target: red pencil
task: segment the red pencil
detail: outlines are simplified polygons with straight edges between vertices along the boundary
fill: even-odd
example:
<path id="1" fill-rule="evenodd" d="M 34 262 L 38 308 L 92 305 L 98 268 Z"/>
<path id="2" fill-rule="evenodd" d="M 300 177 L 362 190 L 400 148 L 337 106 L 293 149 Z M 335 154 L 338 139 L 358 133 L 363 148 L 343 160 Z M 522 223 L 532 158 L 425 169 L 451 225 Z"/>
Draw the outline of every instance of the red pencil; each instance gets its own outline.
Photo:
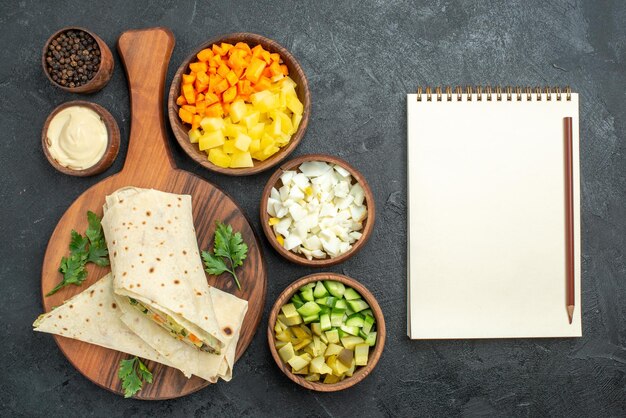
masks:
<path id="1" fill-rule="evenodd" d="M 565 202 L 566 212 L 565 216 L 566 224 L 566 301 L 569 323 L 572 323 L 575 304 L 575 281 L 574 250 L 574 213 L 573 190 L 573 161 L 572 138 L 572 117 L 564 117 L 565 166 Z"/>

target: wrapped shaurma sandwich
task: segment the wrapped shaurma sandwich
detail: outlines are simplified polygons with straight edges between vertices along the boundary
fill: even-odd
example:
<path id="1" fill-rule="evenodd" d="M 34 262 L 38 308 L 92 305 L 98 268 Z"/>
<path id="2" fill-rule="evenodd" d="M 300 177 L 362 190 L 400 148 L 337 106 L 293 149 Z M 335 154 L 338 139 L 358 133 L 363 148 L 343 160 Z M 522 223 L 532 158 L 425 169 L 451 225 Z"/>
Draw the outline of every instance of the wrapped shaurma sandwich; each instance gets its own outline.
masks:
<path id="1" fill-rule="evenodd" d="M 35 324 L 36 330 L 63 335 L 137 355 L 178 368 L 188 377 L 193 374 L 212 382 L 219 377 L 230 381 L 239 333 L 247 308 L 246 301 L 208 285 L 201 262 L 193 222 L 190 196 L 173 194 L 152 190 L 129 187 L 121 189 L 106 197 L 102 225 L 109 251 L 112 272 L 84 292 L 70 299 L 87 311 L 98 307 L 88 293 L 95 287 L 117 307 L 109 310 L 101 320 L 68 324 L 69 316 L 44 314 Z M 59 331 L 70 327 L 73 332 L 63 334 Z M 65 309 L 68 302 L 56 309 Z"/>

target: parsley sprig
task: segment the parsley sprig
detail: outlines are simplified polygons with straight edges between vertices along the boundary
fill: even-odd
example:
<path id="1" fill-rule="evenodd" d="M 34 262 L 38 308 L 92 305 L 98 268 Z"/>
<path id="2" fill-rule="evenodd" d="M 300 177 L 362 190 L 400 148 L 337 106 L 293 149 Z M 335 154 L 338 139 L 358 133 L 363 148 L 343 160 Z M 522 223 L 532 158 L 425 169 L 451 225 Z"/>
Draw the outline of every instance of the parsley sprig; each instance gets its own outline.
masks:
<path id="1" fill-rule="evenodd" d="M 99 266 L 109 266 L 108 251 L 101 224 L 101 220 L 94 212 L 87 211 L 88 227 L 84 237 L 73 229 L 71 232 L 71 240 L 69 246 L 70 253 L 69 257 L 62 257 L 59 270 L 63 275 L 62 281 L 49 292 L 45 296 L 52 295 L 62 288 L 71 284 L 78 286 L 82 284 L 87 277 L 86 264 L 91 262 Z"/>
<path id="2" fill-rule="evenodd" d="M 208 251 L 202 251 L 202 258 L 206 267 L 205 271 L 210 274 L 219 275 L 225 272 L 229 272 L 233 277 L 238 289 L 242 289 L 235 271 L 237 267 L 241 266 L 247 256 L 248 246 L 244 243 L 240 232 L 233 233 L 232 225 L 226 225 L 216 220 L 216 229 L 215 233 L 213 255 Z"/>
<path id="3" fill-rule="evenodd" d="M 122 381 L 122 386 L 126 399 L 131 397 L 141 390 L 144 381 L 151 384 L 153 378 L 152 374 L 145 364 L 136 356 L 133 358 L 120 361 L 120 365 L 118 371 L 118 376 Z"/>

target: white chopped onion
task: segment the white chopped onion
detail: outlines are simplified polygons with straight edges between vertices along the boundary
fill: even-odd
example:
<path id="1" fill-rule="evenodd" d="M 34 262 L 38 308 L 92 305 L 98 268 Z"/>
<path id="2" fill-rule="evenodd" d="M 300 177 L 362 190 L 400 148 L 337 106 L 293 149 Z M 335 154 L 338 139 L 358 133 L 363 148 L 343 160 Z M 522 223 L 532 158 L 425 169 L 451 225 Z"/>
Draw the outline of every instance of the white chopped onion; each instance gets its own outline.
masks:
<path id="1" fill-rule="evenodd" d="M 338 209 L 341 210 L 347 209 L 352 203 L 354 201 L 354 197 L 351 195 L 349 195 L 345 197 L 336 197 L 334 198 L 334 202 Z"/>
<path id="2" fill-rule="evenodd" d="M 317 161 L 308 161 L 310 162 L 305 162 L 300 165 L 299 169 L 305 176 L 309 178 L 316 177 L 320 176 L 332 170 L 331 166 L 325 162 Z"/>
<path id="3" fill-rule="evenodd" d="M 294 200 L 297 201 L 305 198 L 304 192 L 297 187 L 292 187 L 289 192 L 289 198 Z"/>
<path id="4" fill-rule="evenodd" d="M 284 202 L 288 198 L 290 190 L 290 187 L 286 185 L 283 185 L 279 190 L 279 194 L 280 200 Z"/>
<path id="5" fill-rule="evenodd" d="M 313 256 L 312 255 L 312 251 L 307 250 L 306 248 L 300 247 L 299 246 L 299 250 L 302 254 L 306 255 L 305 256 L 308 260 L 312 260 Z"/>
<path id="6" fill-rule="evenodd" d="M 279 203 L 278 202 L 275 206 L 276 215 L 274 216 L 276 217 L 280 219 L 281 219 L 287 215 L 288 213 L 288 208 L 284 206 Z"/>
<path id="7" fill-rule="evenodd" d="M 325 258 L 326 256 L 326 254 L 320 249 L 318 250 L 316 250 L 312 251 L 312 256 L 315 258 Z"/>
<path id="8" fill-rule="evenodd" d="M 363 206 L 351 206 L 350 209 L 351 216 L 354 221 L 359 222 L 366 218 L 367 212 L 366 208 Z"/>
<path id="9" fill-rule="evenodd" d="M 284 248 L 288 250 L 292 250 L 292 249 L 301 245 L 302 241 L 300 237 L 294 234 L 293 234 L 284 239 Z"/>
<path id="10" fill-rule="evenodd" d="M 336 257 L 351 250 L 352 244 L 362 237 L 363 220 L 367 218 L 367 208 L 364 204 L 365 198 L 364 190 L 358 183 L 352 184 L 353 178 L 347 170 L 340 166 L 319 161 L 303 162 L 297 171 L 292 170 L 284 171 L 280 177 L 282 185 L 279 189 L 272 188 L 267 204 L 267 213 L 272 217 L 271 224 L 276 235 L 282 237 L 284 248 L 304 256 L 309 260 L 330 257 Z"/>
<path id="11" fill-rule="evenodd" d="M 293 176 L 297 173 L 294 171 L 284 171 L 282 175 L 280 177 L 282 184 L 288 186 L 290 185 L 293 178 Z"/>
<path id="12" fill-rule="evenodd" d="M 340 181 L 334 188 L 334 193 L 335 197 L 345 198 L 349 193 L 350 191 L 350 184 L 346 181 Z"/>
<path id="13" fill-rule="evenodd" d="M 353 231 L 349 233 L 350 238 L 352 238 L 353 242 L 361 238 L 362 236 L 363 235 L 359 232 L 357 231 Z"/>
<path id="14" fill-rule="evenodd" d="M 292 220 L 291 218 L 287 217 L 281 220 L 280 220 L 278 224 L 276 224 L 274 228 L 276 233 L 277 233 L 285 237 L 289 236 L 289 227 L 291 226 Z"/>
<path id="15" fill-rule="evenodd" d="M 362 206 L 365 196 L 364 190 L 360 184 L 356 183 L 352 187 L 349 193 L 354 197 L 354 202 L 356 206 Z"/>
<path id="16" fill-rule="evenodd" d="M 345 178 L 345 177 L 349 177 L 350 175 L 349 171 L 338 165 L 335 165 L 334 168 L 335 171 L 341 176 Z"/>
<path id="17" fill-rule="evenodd" d="M 337 210 L 335 206 L 331 203 L 324 203 L 321 205 L 319 217 L 333 217 L 337 214 Z"/>
<path id="18" fill-rule="evenodd" d="M 267 202 L 267 211 L 270 216 L 275 217 L 277 216 L 275 206 L 276 208 L 276 204 L 280 205 L 280 204 L 279 200 L 270 197 Z"/>
<path id="19" fill-rule="evenodd" d="M 289 207 L 289 213 L 294 221 L 297 222 L 299 221 L 307 215 L 307 211 L 298 204 L 296 203 L 295 203 Z"/>
<path id="20" fill-rule="evenodd" d="M 316 235 L 310 235 L 304 243 L 304 247 L 308 248 L 307 249 L 312 251 L 317 250 L 321 250 L 322 248 L 322 244 L 320 238 Z"/>
<path id="21" fill-rule="evenodd" d="M 297 173 L 293 178 L 292 180 L 295 185 L 302 190 L 304 190 L 309 184 L 309 178 L 305 176 L 305 175 L 301 173 Z"/>

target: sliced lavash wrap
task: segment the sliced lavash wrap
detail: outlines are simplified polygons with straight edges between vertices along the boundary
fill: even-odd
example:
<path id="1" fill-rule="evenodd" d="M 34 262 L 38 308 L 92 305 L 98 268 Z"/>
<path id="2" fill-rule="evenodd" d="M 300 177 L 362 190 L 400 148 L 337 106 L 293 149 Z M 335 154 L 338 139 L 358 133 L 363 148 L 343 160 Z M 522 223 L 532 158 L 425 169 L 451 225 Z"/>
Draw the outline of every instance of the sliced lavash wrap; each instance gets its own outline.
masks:
<path id="1" fill-rule="evenodd" d="M 33 325 L 35 331 L 50 333 L 82 341 L 133 355 L 174 367 L 174 365 L 161 355 L 120 321 L 121 310 L 114 298 L 112 279 L 112 274 L 108 274 L 82 292 L 74 296 L 49 312 L 39 316 Z"/>
<path id="2" fill-rule="evenodd" d="M 146 319 L 145 315 L 130 305 L 125 298 L 115 295 L 123 314 L 120 319 L 131 330 L 141 336 L 144 341 L 154 348 L 184 373 L 188 377 L 192 374 L 199 376 L 210 382 L 215 383 L 218 377 L 228 381 L 232 378 L 232 372 L 236 348 L 240 330 L 235 331 L 232 340 L 220 355 L 213 354 L 201 351 L 172 337 L 169 333 L 155 323 Z M 227 312 L 241 310 L 245 313 L 247 305 L 242 306 L 241 299 L 236 298 L 229 294 L 218 289 L 210 288 L 209 292 L 214 302 L 219 301 L 219 306 L 230 309 L 220 309 L 217 315 L 219 324 L 232 324 L 233 320 Z"/>
<path id="3" fill-rule="evenodd" d="M 247 309 L 247 301 L 211 287 L 207 283 L 198 249 L 193 220 L 190 196 L 172 194 L 150 189 L 128 187 L 119 190 L 106 197 L 102 225 L 109 249 L 115 297 L 123 313 L 121 320 L 147 343 L 187 375 L 193 374 L 213 382 L 219 376 L 228 381 L 232 375 L 236 345 L 244 316 Z M 151 311 L 169 316 L 208 345 L 218 353 L 206 352 L 177 339 L 131 303 L 137 301 Z"/>

